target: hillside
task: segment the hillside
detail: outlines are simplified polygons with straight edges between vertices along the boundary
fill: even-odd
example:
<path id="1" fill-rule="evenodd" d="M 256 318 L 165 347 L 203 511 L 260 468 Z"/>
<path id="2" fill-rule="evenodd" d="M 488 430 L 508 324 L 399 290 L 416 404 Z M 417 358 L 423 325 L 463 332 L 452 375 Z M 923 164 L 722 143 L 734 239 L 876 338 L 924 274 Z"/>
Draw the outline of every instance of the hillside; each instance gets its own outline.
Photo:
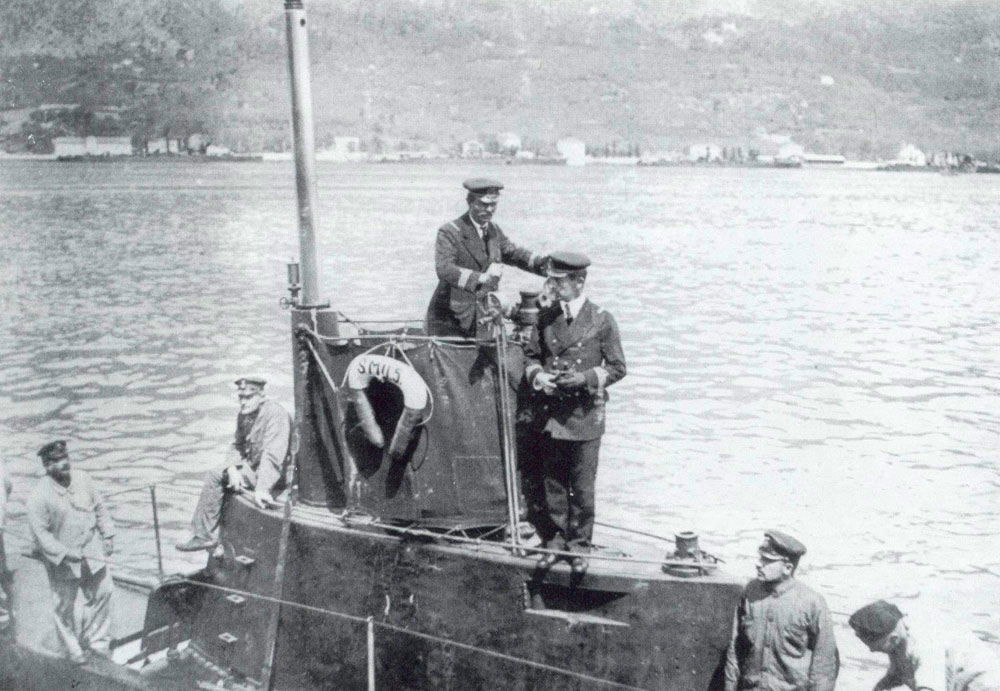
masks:
<path id="1" fill-rule="evenodd" d="M 518 131 L 526 145 L 543 150 L 560 137 L 574 134 L 594 146 L 627 141 L 647 149 L 678 148 L 697 141 L 748 147 L 764 133 L 789 135 L 810 149 L 858 157 L 889 156 L 906 140 L 928 150 L 960 150 L 991 158 L 1000 157 L 1000 81 L 1000 15 L 991 1 L 870 5 L 838 2 L 815 6 L 793 0 L 674 3 L 633 0 L 608 9 L 597 3 L 479 0 L 406 0 L 314 2 L 309 5 L 318 140 L 351 133 L 377 145 L 408 139 L 450 147 L 465 139 Z M 206 132 L 215 141 L 243 150 L 287 148 L 289 135 L 283 16 L 277 0 L 53 0 L 48 3 L 7 0 L 0 10 L 0 102 L 9 142 L 32 133 L 120 133 L 148 137 Z M 23 115 L 45 103 L 80 104 L 76 117 L 48 123 Z"/>

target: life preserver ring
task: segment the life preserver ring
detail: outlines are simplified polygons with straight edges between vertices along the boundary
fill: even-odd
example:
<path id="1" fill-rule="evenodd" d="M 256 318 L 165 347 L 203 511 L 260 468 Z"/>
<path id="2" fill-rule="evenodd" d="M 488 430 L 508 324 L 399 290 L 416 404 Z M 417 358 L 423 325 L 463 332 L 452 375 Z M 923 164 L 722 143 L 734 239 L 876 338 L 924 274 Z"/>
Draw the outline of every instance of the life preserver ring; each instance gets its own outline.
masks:
<path id="1" fill-rule="evenodd" d="M 347 379 L 349 400 L 354 404 L 361 427 L 367 439 L 375 446 L 381 448 L 385 447 L 385 440 L 365 391 L 372 379 L 393 384 L 403 392 L 404 409 L 397 422 L 388 450 L 389 456 L 394 459 L 401 457 L 410 443 L 414 429 L 421 421 L 428 399 L 428 389 L 423 379 L 408 363 L 383 355 L 363 354 L 354 358 L 349 365 Z"/>

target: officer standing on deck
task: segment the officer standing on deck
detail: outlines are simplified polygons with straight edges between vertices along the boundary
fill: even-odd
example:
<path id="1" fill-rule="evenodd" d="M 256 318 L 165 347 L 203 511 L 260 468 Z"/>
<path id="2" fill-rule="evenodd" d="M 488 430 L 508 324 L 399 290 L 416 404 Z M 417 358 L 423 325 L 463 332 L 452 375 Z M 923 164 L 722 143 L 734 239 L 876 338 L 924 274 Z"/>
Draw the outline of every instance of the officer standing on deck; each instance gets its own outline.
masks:
<path id="1" fill-rule="evenodd" d="M 735 614 L 733 632 L 727 655 L 725 674 L 725 691 L 756 689 L 763 691 L 833 691 L 839 671 L 839 657 L 827 606 L 824 598 L 794 578 L 794 573 L 807 548 L 792 536 L 773 530 L 765 533 L 765 538 L 758 551 L 757 578 L 747 585 Z"/>
<path id="2" fill-rule="evenodd" d="M 626 365 L 616 322 L 610 314 L 588 300 L 583 293 L 590 259 L 572 251 L 551 254 L 547 274 L 558 300 L 539 312 L 537 328 L 526 348 L 526 379 L 537 394 L 534 409 L 539 458 L 543 465 L 546 514 L 536 527 L 546 549 L 581 552 L 570 560 L 571 570 L 581 575 L 589 565 L 583 555 L 590 547 L 595 515 L 595 486 L 600 443 L 605 427 L 606 388 L 626 376 Z M 539 568 L 549 568 L 556 560 L 556 555 L 544 554 L 539 563 Z"/>
<path id="3" fill-rule="evenodd" d="M 492 220 L 503 185 L 499 181 L 483 178 L 472 178 L 462 183 L 467 191 L 468 212 L 438 229 L 435 250 L 435 265 L 439 283 L 431 299 L 426 316 L 426 328 L 429 335 L 476 338 L 478 319 L 483 315 L 480 301 L 488 292 L 497 290 L 504 263 L 544 276 L 545 257 L 514 245 Z"/>

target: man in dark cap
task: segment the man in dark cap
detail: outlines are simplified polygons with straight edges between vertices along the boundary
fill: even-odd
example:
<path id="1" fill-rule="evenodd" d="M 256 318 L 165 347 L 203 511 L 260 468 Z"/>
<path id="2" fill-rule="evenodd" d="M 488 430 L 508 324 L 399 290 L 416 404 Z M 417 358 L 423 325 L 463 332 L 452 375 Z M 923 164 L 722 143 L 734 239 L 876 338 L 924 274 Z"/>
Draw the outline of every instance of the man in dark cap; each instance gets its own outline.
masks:
<path id="1" fill-rule="evenodd" d="M 85 647 L 102 656 L 110 655 L 110 601 L 113 589 L 108 559 L 113 555 L 114 524 L 99 493 L 94 489 L 87 474 L 71 468 L 67 442 L 60 440 L 45 444 L 38 452 L 47 474 L 34 489 L 27 502 L 27 519 L 38 551 L 43 558 L 51 587 L 55 595 L 54 619 L 55 629 L 69 659 L 78 664 L 86 663 Z M 83 593 L 82 617 L 78 625 L 74 617 L 77 595 Z"/>
<path id="2" fill-rule="evenodd" d="M 926 628 L 909 620 L 896 605 L 879 599 L 863 607 L 852 614 L 848 622 L 857 636 L 871 651 L 888 654 L 889 670 L 872 688 L 876 691 L 895 688 L 930 689 L 937 691 L 995 691 L 1000 689 L 1000 659 L 981 641 L 970 634 L 957 634 L 943 630 L 939 620 Z"/>
<path id="3" fill-rule="evenodd" d="M 546 510 L 536 526 L 545 548 L 579 552 L 570 559 L 572 571 L 582 574 L 587 568 L 586 554 L 591 543 L 595 514 L 595 488 L 600 442 L 605 429 L 606 388 L 626 376 L 626 364 L 616 322 L 610 314 L 588 300 L 583 293 L 590 261 L 586 256 L 572 252 L 552 253 L 548 263 L 547 276 L 557 300 L 539 311 L 537 325 L 525 350 L 526 363 L 525 378 L 537 394 L 533 403 L 533 425 L 537 455 L 543 466 L 545 502 Z M 556 555 L 545 553 L 539 562 L 539 568 L 549 568 L 556 560 Z"/>
<path id="4" fill-rule="evenodd" d="M 479 319 L 485 311 L 480 303 L 488 292 L 498 289 L 503 263 L 544 276 L 545 257 L 514 245 L 492 220 L 503 185 L 499 181 L 483 178 L 471 178 L 462 183 L 467 191 L 468 211 L 460 217 L 443 225 L 438 230 L 435 249 L 435 265 L 439 283 L 432 296 L 426 316 L 426 328 L 429 335 L 476 338 Z"/>
<path id="5" fill-rule="evenodd" d="M 824 598 L 794 578 L 795 570 L 806 549 L 802 543 L 788 534 L 773 530 L 765 533 L 765 538 L 758 551 L 757 578 L 748 584 L 735 614 L 733 633 L 727 655 L 725 690 L 730 691 L 745 689 L 759 689 L 769 691 L 833 691 L 839 671 L 839 656 L 828 610 Z"/>
<path id="6" fill-rule="evenodd" d="M 244 376 L 235 380 L 239 405 L 233 449 L 234 457 L 225 464 L 208 472 L 192 521 L 192 538 L 176 546 L 179 551 L 213 550 L 217 545 L 216 532 L 220 521 L 225 489 L 237 493 L 251 492 L 256 505 L 261 509 L 274 508 L 274 493 L 281 491 L 290 456 L 291 422 L 289 414 L 278 403 L 264 396 L 265 379 L 258 376 Z"/>

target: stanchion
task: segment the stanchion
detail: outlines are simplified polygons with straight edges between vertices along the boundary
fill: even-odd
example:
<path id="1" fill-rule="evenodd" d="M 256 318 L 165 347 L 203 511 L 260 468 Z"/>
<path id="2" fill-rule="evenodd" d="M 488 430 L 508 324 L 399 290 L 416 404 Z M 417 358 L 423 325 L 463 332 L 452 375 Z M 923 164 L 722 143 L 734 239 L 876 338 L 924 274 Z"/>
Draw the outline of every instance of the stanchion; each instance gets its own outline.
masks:
<path id="1" fill-rule="evenodd" d="M 156 486 L 154 484 L 149 486 L 151 498 L 153 518 L 157 556 L 158 570 L 158 574 L 161 581 L 163 580 L 164 576 L 160 528 L 158 516 L 158 510 L 156 496 Z"/>
<path id="2" fill-rule="evenodd" d="M 369 616 L 366 620 L 367 628 L 367 635 L 368 687 L 368 691 L 375 691 L 375 658 L 374 635 L 374 626 L 373 617 Z"/>

